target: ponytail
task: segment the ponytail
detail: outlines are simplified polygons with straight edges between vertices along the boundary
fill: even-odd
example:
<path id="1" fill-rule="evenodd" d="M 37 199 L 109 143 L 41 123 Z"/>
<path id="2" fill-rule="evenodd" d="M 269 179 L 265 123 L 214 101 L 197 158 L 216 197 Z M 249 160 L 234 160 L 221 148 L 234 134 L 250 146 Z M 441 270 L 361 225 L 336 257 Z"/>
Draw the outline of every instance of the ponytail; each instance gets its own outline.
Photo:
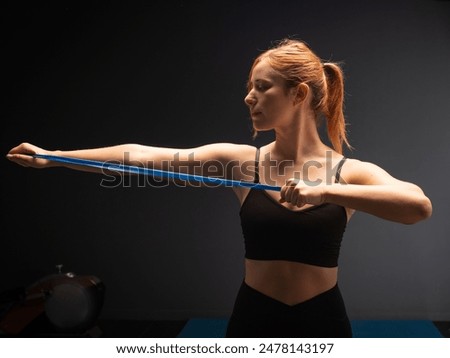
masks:
<path id="1" fill-rule="evenodd" d="M 345 143 L 348 148 L 352 148 L 349 143 L 346 136 L 346 125 L 343 112 L 344 102 L 344 77 L 341 69 L 336 63 L 324 63 L 323 67 L 326 79 L 326 89 L 327 93 L 325 97 L 326 101 L 324 108 L 324 113 L 327 119 L 327 126 L 328 136 L 335 150 L 341 154 L 343 151 L 342 144 Z"/>

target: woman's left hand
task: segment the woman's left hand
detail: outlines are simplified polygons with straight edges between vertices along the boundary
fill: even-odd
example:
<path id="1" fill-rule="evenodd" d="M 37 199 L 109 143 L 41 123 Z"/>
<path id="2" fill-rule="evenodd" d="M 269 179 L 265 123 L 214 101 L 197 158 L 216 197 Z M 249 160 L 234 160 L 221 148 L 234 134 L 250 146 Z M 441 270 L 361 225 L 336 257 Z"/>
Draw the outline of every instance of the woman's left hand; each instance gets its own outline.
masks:
<path id="1" fill-rule="evenodd" d="M 289 178 L 286 183 L 281 189 L 279 202 L 282 203 L 286 202 L 298 207 L 301 207 L 307 204 L 314 205 L 320 205 L 325 202 L 326 194 L 326 185 L 322 183 L 317 184 L 317 183 L 306 182 L 297 178 Z"/>

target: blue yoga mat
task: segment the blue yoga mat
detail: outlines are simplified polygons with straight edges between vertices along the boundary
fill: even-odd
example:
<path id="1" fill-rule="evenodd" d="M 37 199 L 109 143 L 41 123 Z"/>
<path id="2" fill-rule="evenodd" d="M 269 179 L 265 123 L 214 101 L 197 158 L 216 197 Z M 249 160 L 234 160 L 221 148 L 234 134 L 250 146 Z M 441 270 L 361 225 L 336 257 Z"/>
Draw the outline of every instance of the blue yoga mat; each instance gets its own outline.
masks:
<path id="1" fill-rule="evenodd" d="M 228 319 L 206 319 L 199 318 L 195 319 L 190 319 L 183 328 L 177 337 L 180 338 L 220 338 L 225 337 L 226 330 Z"/>
<path id="2" fill-rule="evenodd" d="M 351 321 L 354 338 L 442 338 L 441 334 L 434 324 L 430 321 L 424 320 L 355 320 Z M 221 338 L 225 336 L 228 319 L 204 319 L 198 318 L 189 320 L 178 336 L 178 338 Z"/>
<path id="3" fill-rule="evenodd" d="M 352 326 L 353 334 L 355 338 L 442 338 L 441 334 L 432 321 L 424 320 L 355 320 L 351 322 Z"/>

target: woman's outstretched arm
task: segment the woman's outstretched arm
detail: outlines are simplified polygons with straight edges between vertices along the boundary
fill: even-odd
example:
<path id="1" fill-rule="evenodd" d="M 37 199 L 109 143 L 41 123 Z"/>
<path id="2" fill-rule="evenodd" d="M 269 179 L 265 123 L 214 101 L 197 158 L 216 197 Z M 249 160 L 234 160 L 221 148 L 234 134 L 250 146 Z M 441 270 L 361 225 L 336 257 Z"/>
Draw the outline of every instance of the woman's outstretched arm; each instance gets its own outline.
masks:
<path id="1" fill-rule="evenodd" d="M 38 168 L 65 167 L 76 170 L 102 173 L 102 169 L 57 162 L 33 157 L 34 154 L 41 154 L 107 162 L 113 162 L 153 169 L 174 171 L 182 173 L 210 176 L 241 180 L 249 179 L 252 175 L 246 168 L 245 158 L 250 158 L 254 156 L 255 148 L 248 145 L 225 143 L 214 143 L 192 148 L 175 148 L 148 146 L 139 144 L 123 144 L 114 146 L 79 150 L 47 150 L 29 143 L 22 143 L 9 151 L 6 157 L 13 162 L 26 167 Z"/>

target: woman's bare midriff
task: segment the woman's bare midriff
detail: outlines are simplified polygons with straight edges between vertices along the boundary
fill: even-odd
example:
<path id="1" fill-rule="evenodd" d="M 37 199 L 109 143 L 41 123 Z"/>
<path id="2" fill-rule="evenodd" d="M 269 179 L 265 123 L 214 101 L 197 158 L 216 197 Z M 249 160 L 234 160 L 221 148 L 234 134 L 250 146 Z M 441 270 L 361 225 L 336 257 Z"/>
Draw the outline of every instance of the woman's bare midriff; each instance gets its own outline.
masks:
<path id="1" fill-rule="evenodd" d="M 338 267 L 320 267 L 301 263 L 284 261 L 269 261 L 245 259 L 245 281 L 249 286 L 262 293 L 278 301 L 291 306 L 308 300 L 332 288 L 337 284 Z"/>

